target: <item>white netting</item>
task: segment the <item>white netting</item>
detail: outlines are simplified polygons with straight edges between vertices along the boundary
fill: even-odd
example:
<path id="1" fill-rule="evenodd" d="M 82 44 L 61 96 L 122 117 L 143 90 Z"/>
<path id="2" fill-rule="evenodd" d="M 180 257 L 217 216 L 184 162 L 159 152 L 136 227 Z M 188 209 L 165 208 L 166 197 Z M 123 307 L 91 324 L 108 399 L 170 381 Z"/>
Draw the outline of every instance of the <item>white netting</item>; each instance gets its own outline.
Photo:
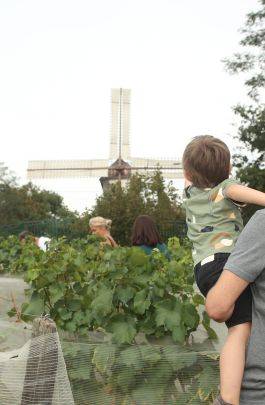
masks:
<path id="1" fill-rule="evenodd" d="M 55 332 L 31 338 L 21 349 L 0 353 L 0 405 L 6 405 L 74 405 L 74 402 L 62 352 L 58 334 Z"/>
<path id="2" fill-rule="evenodd" d="M 43 324 L 32 315 L 33 325 L 20 322 L 11 322 L 5 313 L 10 307 L 11 291 L 19 307 L 24 300 L 24 283 L 19 279 L 1 278 L 0 289 L 0 405 L 163 405 L 188 405 L 211 404 L 218 391 L 219 378 L 218 353 L 219 345 L 213 345 L 201 331 L 196 331 L 193 346 L 189 350 L 173 344 L 165 339 L 155 339 L 148 344 L 128 345 L 117 345 L 105 341 L 106 336 L 98 332 L 88 332 L 87 337 L 73 336 L 60 332 L 60 342 L 54 323 L 44 318 Z M 217 334 L 223 338 L 224 333 L 218 329 Z"/>
<path id="3" fill-rule="evenodd" d="M 218 392 L 219 379 L 218 356 L 217 352 L 202 352 L 186 351 L 174 345 L 169 346 L 133 345 L 122 347 L 108 343 L 91 344 L 72 342 L 63 342 L 63 349 L 68 373 L 71 384 L 75 405 L 188 405 L 211 405 Z"/>
<path id="4" fill-rule="evenodd" d="M 38 327 L 39 336 L 33 337 L 20 349 L 0 353 L 0 405 L 7 405 L 162 405 L 211 404 L 218 391 L 219 376 L 218 363 L 218 353 L 208 351 L 201 351 L 198 346 L 196 351 L 174 345 L 158 346 L 149 344 L 135 345 L 116 345 L 110 342 L 105 342 L 100 339 L 93 342 L 80 342 L 78 337 L 71 341 L 62 341 L 61 343 L 57 332 L 47 333 Z"/>

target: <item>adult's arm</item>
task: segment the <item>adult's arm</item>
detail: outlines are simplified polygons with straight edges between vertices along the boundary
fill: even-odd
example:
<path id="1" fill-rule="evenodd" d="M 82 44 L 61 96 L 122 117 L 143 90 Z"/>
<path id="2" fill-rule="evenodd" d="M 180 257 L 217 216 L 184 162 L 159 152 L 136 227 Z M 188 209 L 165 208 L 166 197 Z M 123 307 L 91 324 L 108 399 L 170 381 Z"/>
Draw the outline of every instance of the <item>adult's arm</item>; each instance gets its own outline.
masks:
<path id="1" fill-rule="evenodd" d="M 244 290 L 248 284 L 254 282 L 256 279 L 265 268 L 265 211 L 264 209 L 257 212 L 248 223 L 242 232 L 233 251 L 230 256 L 225 266 L 225 269 L 214 287 L 210 291 L 207 296 L 206 303 L 206 310 L 210 317 L 220 322 L 229 318 L 232 314 L 235 302 L 239 296 Z"/>
<path id="2" fill-rule="evenodd" d="M 230 318 L 233 312 L 235 302 L 247 286 L 249 283 L 243 279 L 238 276 L 227 270 L 224 270 L 218 281 L 214 287 L 210 290 L 207 296 L 206 303 L 206 310 L 210 318 L 211 318 L 218 322 L 223 322 Z"/>

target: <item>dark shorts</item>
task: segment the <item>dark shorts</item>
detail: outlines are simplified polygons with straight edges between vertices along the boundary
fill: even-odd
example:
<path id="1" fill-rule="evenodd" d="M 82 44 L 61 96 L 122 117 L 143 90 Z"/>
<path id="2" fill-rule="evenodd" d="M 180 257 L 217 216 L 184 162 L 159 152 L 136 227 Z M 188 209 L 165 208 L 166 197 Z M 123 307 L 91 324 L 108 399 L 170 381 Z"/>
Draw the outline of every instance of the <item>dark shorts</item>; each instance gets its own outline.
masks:
<path id="1" fill-rule="evenodd" d="M 194 269 L 195 275 L 195 279 L 198 287 L 201 293 L 206 297 L 209 291 L 215 284 L 219 278 L 224 268 L 228 258 L 230 254 L 226 253 L 218 253 L 214 255 L 214 261 L 201 265 L 201 263 L 197 264 Z M 235 307 L 232 316 L 225 322 L 228 328 L 242 323 L 251 322 L 252 318 L 252 295 L 251 290 L 249 285 L 239 297 L 235 303 Z"/>

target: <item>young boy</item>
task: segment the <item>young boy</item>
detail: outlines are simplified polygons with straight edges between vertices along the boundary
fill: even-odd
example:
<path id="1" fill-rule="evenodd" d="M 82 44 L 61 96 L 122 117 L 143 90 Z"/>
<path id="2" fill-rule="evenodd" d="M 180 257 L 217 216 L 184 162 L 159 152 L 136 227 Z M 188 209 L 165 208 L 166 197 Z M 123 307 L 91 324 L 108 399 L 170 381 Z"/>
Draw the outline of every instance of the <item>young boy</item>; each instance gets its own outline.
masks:
<path id="1" fill-rule="evenodd" d="M 195 137 L 186 147 L 183 157 L 183 165 L 185 180 L 184 203 L 186 211 L 186 219 L 188 227 L 188 236 L 193 245 L 194 270 L 196 282 L 201 292 L 205 297 L 221 275 L 227 260 L 243 227 L 243 223 L 240 210 L 241 205 L 249 203 L 265 206 L 265 193 L 248 188 L 229 178 L 231 170 L 229 150 L 225 143 L 218 139 L 208 135 Z M 252 298 L 249 286 L 238 299 L 230 318 L 226 322 L 228 329 L 228 336 L 220 356 L 220 379 L 221 395 L 215 400 L 214 405 L 238 405 L 245 362 L 245 351 L 250 332 L 252 315 Z"/>

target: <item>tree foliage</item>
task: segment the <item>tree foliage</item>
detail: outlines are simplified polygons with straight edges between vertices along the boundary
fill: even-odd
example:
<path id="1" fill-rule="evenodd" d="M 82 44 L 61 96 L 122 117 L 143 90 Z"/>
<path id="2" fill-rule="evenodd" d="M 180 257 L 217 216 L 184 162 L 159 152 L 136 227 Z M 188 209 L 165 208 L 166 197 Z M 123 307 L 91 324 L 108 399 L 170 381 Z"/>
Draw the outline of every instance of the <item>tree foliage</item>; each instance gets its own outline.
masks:
<path id="1" fill-rule="evenodd" d="M 97 200 L 94 208 L 91 213 L 91 216 L 101 216 L 112 219 L 113 222 L 112 233 L 115 239 L 122 244 L 130 244 L 130 240 L 133 222 L 138 215 L 146 214 L 152 216 L 158 226 L 163 226 L 163 232 L 169 228 L 174 220 L 184 218 L 183 213 L 180 207 L 180 201 L 176 190 L 170 182 L 167 186 L 161 172 L 157 170 L 154 175 L 144 175 L 134 174 L 131 178 L 126 187 L 122 187 L 120 182 L 113 184 L 110 190 L 105 192 Z"/>
<path id="2" fill-rule="evenodd" d="M 239 154 L 235 155 L 235 162 L 238 169 L 238 176 L 240 180 L 248 185 L 261 191 L 265 191 L 265 105 L 264 101 L 265 89 L 265 0 L 260 0 L 260 9 L 249 13 L 244 27 L 241 31 L 242 37 L 240 44 L 242 48 L 242 52 L 236 53 L 232 58 L 225 60 L 226 67 L 229 72 L 233 74 L 237 74 L 242 73 L 246 77 L 245 84 L 250 101 L 249 105 L 238 104 L 234 109 L 235 113 L 240 120 L 240 124 L 238 130 L 238 138 L 242 143 L 244 147 Z M 258 207 L 248 207 L 244 213 L 247 220 Z"/>
<path id="3" fill-rule="evenodd" d="M 0 168 L 0 204 L 1 208 L 0 213 L 0 225 L 9 225 L 24 221 L 42 220 L 52 218 L 76 217 L 76 214 L 67 209 L 63 203 L 63 198 L 55 192 L 40 189 L 36 186 L 29 182 L 25 185 L 19 186 L 16 178 L 12 172 L 2 165 Z"/>

